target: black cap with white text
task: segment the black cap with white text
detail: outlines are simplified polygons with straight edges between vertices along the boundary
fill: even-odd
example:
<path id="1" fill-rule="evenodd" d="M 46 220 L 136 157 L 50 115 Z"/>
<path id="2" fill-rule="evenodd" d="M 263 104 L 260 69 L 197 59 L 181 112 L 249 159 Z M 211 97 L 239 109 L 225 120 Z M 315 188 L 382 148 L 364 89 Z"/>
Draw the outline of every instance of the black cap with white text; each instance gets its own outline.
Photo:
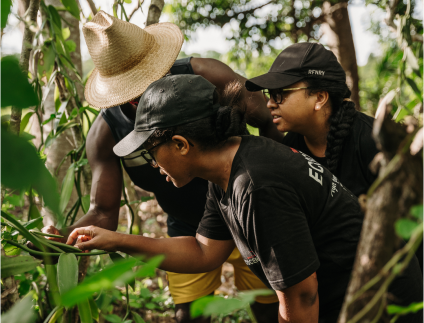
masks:
<path id="1" fill-rule="evenodd" d="M 285 87 L 298 82 L 306 78 L 316 78 L 339 82 L 346 82 L 346 74 L 333 52 L 327 49 L 322 45 L 318 43 L 305 43 L 294 44 L 288 47 L 281 52 L 272 65 L 268 73 L 256 77 L 246 81 L 245 86 L 248 91 L 258 91 L 264 89 L 276 89 Z"/>

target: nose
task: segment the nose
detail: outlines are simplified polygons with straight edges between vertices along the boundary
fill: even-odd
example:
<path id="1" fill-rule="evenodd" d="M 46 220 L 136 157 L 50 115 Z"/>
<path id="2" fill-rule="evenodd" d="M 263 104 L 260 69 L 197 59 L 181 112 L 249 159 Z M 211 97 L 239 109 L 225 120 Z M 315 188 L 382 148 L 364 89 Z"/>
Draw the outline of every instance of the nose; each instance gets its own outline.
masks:
<path id="1" fill-rule="evenodd" d="M 267 108 L 271 110 L 271 111 L 278 108 L 278 104 L 276 104 L 276 103 L 272 97 L 268 100 L 267 104 Z"/>

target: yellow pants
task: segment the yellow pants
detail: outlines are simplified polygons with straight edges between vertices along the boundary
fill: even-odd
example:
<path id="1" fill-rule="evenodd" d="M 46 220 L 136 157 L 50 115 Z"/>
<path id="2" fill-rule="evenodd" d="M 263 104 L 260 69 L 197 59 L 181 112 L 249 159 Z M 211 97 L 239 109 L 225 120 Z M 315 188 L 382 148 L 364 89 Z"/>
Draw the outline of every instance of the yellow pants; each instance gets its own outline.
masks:
<path id="1" fill-rule="evenodd" d="M 208 273 L 196 274 L 182 274 L 170 272 L 167 272 L 169 284 L 169 288 L 175 304 L 178 304 L 191 302 L 199 298 L 210 294 L 216 290 L 221 284 L 221 277 L 222 265 L 220 267 Z M 236 247 L 226 261 L 234 266 L 235 286 L 241 291 L 260 289 L 268 289 L 257 276 L 253 274 L 244 261 Z M 260 303 L 266 304 L 278 302 L 278 298 L 275 293 L 272 295 L 256 297 L 256 301 Z"/>

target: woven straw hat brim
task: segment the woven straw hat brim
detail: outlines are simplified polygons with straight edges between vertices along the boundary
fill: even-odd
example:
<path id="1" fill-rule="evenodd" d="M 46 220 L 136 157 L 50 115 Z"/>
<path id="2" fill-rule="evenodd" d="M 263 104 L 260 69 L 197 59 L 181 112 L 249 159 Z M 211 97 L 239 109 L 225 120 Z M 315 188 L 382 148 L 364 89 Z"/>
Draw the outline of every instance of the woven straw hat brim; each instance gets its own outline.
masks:
<path id="1" fill-rule="evenodd" d="M 95 68 L 87 81 L 85 88 L 85 99 L 93 106 L 99 108 L 107 108 L 126 103 L 142 95 L 142 94 L 150 84 L 164 76 L 170 69 L 174 63 L 181 49 L 184 40 L 182 32 L 175 24 L 169 23 L 159 23 L 146 27 L 144 30 L 153 36 L 156 42 L 147 55 L 137 64 L 132 68 L 120 74 L 104 76 L 100 75 L 99 71 Z"/>

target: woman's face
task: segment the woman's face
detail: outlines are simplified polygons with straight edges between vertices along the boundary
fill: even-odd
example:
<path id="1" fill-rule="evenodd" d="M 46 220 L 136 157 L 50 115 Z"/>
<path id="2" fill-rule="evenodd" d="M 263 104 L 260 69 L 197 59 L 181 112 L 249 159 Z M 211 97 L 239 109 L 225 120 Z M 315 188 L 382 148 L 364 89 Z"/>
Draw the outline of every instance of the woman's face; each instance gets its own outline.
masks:
<path id="1" fill-rule="evenodd" d="M 301 133 L 303 128 L 307 125 L 313 114 L 316 102 L 316 96 L 314 95 L 309 96 L 306 89 L 302 89 L 298 90 L 281 91 L 282 98 L 282 102 L 278 105 L 271 96 L 267 104 L 273 118 L 273 123 L 276 124 L 277 128 L 280 132 L 285 132 L 289 131 Z M 307 84 L 303 82 L 299 82 L 286 87 L 287 88 L 296 88 L 307 87 Z"/>
<path id="2" fill-rule="evenodd" d="M 195 177 L 192 173 L 192 168 L 190 165 L 190 157 L 187 155 L 191 147 L 190 146 L 186 139 L 180 136 L 174 136 L 172 140 L 148 151 L 155 159 L 162 175 L 166 175 L 166 181 L 171 182 L 177 187 L 182 187 L 189 183 Z"/>

